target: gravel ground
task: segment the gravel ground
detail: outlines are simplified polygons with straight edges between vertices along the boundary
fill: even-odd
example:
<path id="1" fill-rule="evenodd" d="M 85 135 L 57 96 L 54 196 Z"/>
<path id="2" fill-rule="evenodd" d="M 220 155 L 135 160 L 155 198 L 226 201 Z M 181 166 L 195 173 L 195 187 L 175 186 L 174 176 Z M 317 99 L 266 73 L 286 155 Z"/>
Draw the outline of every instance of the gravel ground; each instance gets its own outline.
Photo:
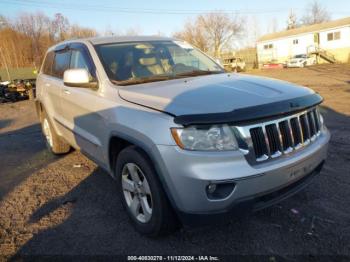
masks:
<path id="1" fill-rule="evenodd" d="M 332 134 L 328 160 L 323 170 L 310 186 L 291 198 L 277 205 L 244 218 L 234 219 L 225 225 L 191 229 L 183 229 L 169 236 L 156 239 L 152 239 L 141 236 L 131 227 L 115 191 L 115 183 L 107 174 L 92 162 L 76 151 L 62 157 L 54 157 L 46 151 L 44 142 L 32 103 L 28 101 L 0 105 L 0 254 L 7 256 L 20 255 L 108 255 L 125 254 L 129 255 L 190 254 L 249 254 L 288 257 L 296 255 L 350 255 L 350 117 L 350 66 L 338 65 L 336 66 L 315 66 L 310 68 L 254 71 L 249 73 L 283 79 L 308 86 L 319 92 L 326 99 L 322 110 L 327 124 Z"/>

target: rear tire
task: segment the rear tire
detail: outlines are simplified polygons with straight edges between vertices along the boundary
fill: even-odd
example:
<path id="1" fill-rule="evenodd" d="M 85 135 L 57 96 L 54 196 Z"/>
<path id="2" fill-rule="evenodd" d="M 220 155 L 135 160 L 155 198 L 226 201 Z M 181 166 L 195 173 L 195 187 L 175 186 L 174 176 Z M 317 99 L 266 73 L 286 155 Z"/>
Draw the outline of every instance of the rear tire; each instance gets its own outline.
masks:
<path id="1" fill-rule="evenodd" d="M 42 131 L 46 141 L 46 143 L 48 150 L 54 154 L 64 154 L 69 152 L 70 150 L 70 145 L 63 140 L 56 132 L 47 115 L 45 111 L 43 109 L 41 116 L 41 121 Z"/>
<path id="2" fill-rule="evenodd" d="M 120 195 L 123 206 L 126 210 L 131 222 L 137 231 L 143 235 L 152 236 L 166 235 L 176 230 L 179 224 L 176 216 L 168 200 L 158 179 L 156 172 L 152 163 L 144 152 L 135 146 L 129 146 L 121 151 L 118 156 L 115 170 L 118 190 Z"/>

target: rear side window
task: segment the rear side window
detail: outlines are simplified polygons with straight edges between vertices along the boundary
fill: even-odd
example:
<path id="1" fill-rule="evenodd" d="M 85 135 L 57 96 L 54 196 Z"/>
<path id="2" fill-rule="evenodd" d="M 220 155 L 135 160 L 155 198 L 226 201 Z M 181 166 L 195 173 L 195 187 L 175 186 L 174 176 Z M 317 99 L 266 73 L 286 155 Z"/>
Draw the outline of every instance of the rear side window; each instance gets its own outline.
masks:
<path id="1" fill-rule="evenodd" d="M 54 76 L 62 79 L 65 70 L 69 69 L 70 59 L 71 52 L 69 51 L 59 51 L 61 52 L 56 52 L 55 55 L 52 71 L 53 75 Z"/>
<path id="2" fill-rule="evenodd" d="M 52 75 L 52 67 L 54 56 L 54 52 L 50 51 L 52 52 L 49 52 L 46 56 L 45 60 L 43 64 L 42 71 L 42 73 L 49 75 Z"/>

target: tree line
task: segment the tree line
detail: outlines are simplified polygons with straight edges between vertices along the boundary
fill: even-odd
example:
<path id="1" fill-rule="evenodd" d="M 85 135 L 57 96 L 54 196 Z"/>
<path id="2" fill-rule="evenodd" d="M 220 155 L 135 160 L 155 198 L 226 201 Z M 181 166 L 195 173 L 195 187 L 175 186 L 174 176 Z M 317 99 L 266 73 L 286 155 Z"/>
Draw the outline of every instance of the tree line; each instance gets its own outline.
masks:
<path id="1" fill-rule="evenodd" d="M 54 17 L 50 17 L 40 12 L 36 13 L 24 13 L 11 20 L 0 15 L 0 68 L 9 68 L 32 67 L 39 68 L 47 49 L 54 44 L 64 40 L 97 36 L 98 32 L 94 29 L 73 24 L 64 16 L 58 12 Z M 215 11 L 215 12 L 199 15 L 193 20 L 189 20 L 184 24 L 183 29 L 173 34 L 175 38 L 184 40 L 215 57 L 220 57 L 222 51 L 232 50 L 234 45 L 246 36 L 249 32 L 258 31 L 258 23 L 254 24 L 253 28 L 247 28 L 247 18 L 238 15 Z M 330 15 L 326 9 L 319 4 L 318 0 L 313 0 L 305 10 L 301 20 L 298 20 L 293 12 L 290 13 L 287 20 L 287 29 L 292 29 L 300 26 L 318 23 L 330 20 Z M 131 35 L 136 35 L 140 33 L 136 30 L 128 29 L 124 34 Z M 116 33 L 111 30 L 107 30 L 103 35 L 119 35 L 124 33 Z M 259 36 L 255 35 L 255 42 Z"/>
<path id="2" fill-rule="evenodd" d="M 60 13 L 55 14 L 52 19 L 43 13 L 39 12 L 37 13 L 23 13 L 13 20 L 6 19 L 6 18 L 0 15 L 0 68 L 9 68 L 32 67 L 39 68 L 47 49 L 54 44 L 67 39 L 81 38 L 94 36 L 98 35 L 95 29 L 84 27 L 74 24 L 70 24 L 69 20 Z"/>

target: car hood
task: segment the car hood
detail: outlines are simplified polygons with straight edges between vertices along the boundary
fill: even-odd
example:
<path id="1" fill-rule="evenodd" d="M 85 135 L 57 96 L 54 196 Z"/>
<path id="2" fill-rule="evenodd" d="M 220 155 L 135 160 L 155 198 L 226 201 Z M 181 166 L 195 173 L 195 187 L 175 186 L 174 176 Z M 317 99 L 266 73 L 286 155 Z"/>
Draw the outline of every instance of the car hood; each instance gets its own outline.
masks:
<path id="1" fill-rule="evenodd" d="M 155 82 L 121 87 L 119 90 L 120 97 L 127 101 L 168 113 L 175 116 L 197 114 L 206 114 L 230 112 L 237 109 L 256 106 L 296 98 L 315 93 L 307 88 L 278 80 L 239 74 L 224 74 L 219 74 Z"/>

